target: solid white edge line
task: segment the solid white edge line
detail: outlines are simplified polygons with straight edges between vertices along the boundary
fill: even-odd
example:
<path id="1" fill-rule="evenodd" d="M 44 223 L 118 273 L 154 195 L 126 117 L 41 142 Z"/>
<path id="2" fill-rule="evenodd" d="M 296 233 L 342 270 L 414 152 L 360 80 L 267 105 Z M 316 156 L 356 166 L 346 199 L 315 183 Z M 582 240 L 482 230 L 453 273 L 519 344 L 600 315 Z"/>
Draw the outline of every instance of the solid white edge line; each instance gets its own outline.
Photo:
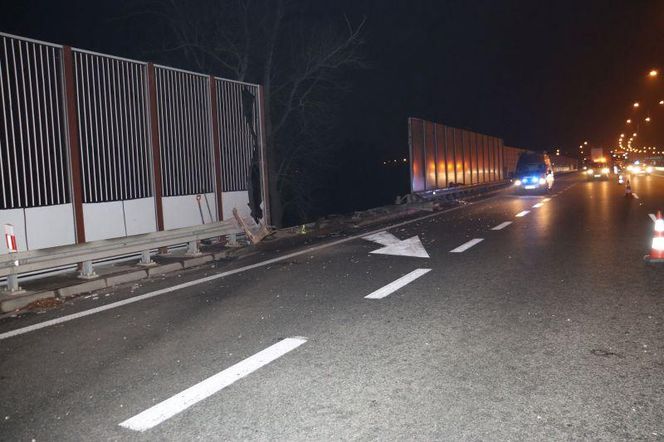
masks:
<path id="1" fill-rule="evenodd" d="M 199 402 L 209 397 L 232 384 L 305 343 L 308 339 L 301 337 L 294 337 L 284 339 L 265 349 L 212 376 L 181 392 L 120 423 L 122 427 L 142 432 L 150 429 Z"/>
<path id="2" fill-rule="evenodd" d="M 264 261 L 242 267 L 159 290 L 112 303 L 102 306 L 35 324 L 25 327 L 0 333 L 0 340 L 6 339 L 41 329 L 98 313 L 108 310 L 168 293 L 181 289 L 212 281 L 246 271 L 265 266 L 305 254 L 331 247 L 390 229 L 407 225 L 425 220 L 480 203 L 488 201 L 490 197 L 476 202 L 471 202 L 421 217 L 387 226 L 371 231 L 327 243 L 314 246 Z M 507 189 L 500 189 L 486 194 L 498 193 Z"/>
<path id="3" fill-rule="evenodd" d="M 512 225 L 512 221 L 506 221 L 502 223 L 490 229 L 496 231 L 501 230 L 510 225 L 511 223 Z"/>
<path id="4" fill-rule="evenodd" d="M 429 272 L 432 270 L 430 269 L 424 269 L 420 268 L 422 269 L 417 269 L 407 274 L 392 282 L 364 297 L 367 299 L 381 299 L 387 296 L 403 287 Z"/>
<path id="5" fill-rule="evenodd" d="M 655 222 L 656 222 L 657 219 L 655 214 L 649 213 L 651 214 L 648 214 L 652 221 Z"/>
<path id="6" fill-rule="evenodd" d="M 515 215 L 515 217 L 523 217 L 527 215 L 527 214 L 531 212 L 528 210 L 523 210 Z"/>
<path id="7" fill-rule="evenodd" d="M 454 249 L 450 250 L 450 253 L 461 253 L 472 247 L 477 244 L 484 240 L 482 239 L 484 238 L 475 238 L 461 245 Z"/>

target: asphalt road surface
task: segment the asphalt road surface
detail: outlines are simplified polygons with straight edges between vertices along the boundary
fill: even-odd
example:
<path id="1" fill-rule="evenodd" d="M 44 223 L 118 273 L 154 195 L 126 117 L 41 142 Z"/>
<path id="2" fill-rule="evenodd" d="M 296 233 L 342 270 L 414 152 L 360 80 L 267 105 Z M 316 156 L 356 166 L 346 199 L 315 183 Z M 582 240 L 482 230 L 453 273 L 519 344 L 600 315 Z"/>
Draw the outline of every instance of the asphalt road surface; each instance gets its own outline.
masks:
<path id="1" fill-rule="evenodd" d="M 586 182 L 576 175 L 558 178 L 549 196 L 517 196 L 506 190 L 478 202 L 403 225 L 372 232 L 372 238 L 333 239 L 312 250 L 285 256 L 297 250 L 264 253 L 231 264 L 180 274 L 70 302 L 53 312 L 0 321 L 0 440 L 347 440 L 664 439 L 664 267 L 644 264 L 654 229 L 649 215 L 664 207 L 664 176 L 634 177 L 631 182 L 637 198 L 624 198 L 624 188 L 615 182 Z M 139 301 L 113 304 L 139 295 L 147 295 Z M 88 311 L 106 305 L 106 311 Z"/>

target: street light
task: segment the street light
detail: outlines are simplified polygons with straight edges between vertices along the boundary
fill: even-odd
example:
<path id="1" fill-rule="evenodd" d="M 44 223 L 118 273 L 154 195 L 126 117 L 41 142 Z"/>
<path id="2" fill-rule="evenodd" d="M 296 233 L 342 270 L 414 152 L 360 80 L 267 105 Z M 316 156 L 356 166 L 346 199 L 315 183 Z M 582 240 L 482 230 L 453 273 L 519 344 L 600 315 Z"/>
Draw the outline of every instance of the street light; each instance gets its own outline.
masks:
<path id="1" fill-rule="evenodd" d="M 634 108 L 637 108 L 641 105 L 637 102 L 634 102 L 633 105 Z"/>
<path id="2" fill-rule="evenodd" d="M 626 122 L 627 124 L 631 124 L 632 120 L 631 122 L 631 119 L 627 119 Z"/>
<path id="3" fill-rule="evenodd" d="M 584 141 L 583 145 L 584 143 L 584 145 L 588 145 L 588 141 Z"/>
<path id="4" fill-rule="evenodd" d="M 650 122 L 651 121 L 650 117 L 646 117 L 645 120 L 646 122 Z"/>
<path id="5" fill-rule="evenodd" d="M 652 78 L 657 77 L 658 73 L 658 71 L 654 69 L 652 69 L 648 74 L 648 76 Z"/>

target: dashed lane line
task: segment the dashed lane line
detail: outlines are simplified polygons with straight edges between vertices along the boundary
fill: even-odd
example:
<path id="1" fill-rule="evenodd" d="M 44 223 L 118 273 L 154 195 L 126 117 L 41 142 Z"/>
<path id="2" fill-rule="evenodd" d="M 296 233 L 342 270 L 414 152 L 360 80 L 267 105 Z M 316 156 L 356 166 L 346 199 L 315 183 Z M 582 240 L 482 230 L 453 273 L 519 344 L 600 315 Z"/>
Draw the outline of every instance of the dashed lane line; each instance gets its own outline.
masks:
<path id="1" fill-rule="evenodd" d="M 636 199 L 640 199 L 638 195 L 636 193 L 632 193 L 632 196 Z"/>
<path id="2" fill-rule="evenodd" d="M 308 339 L 301 337 L 293 337 L 284 339 L 269 347 L 177 394 L 119 424 L 122 427 L 142 432 L 152 428 L 201 401 L 209 397 L 232 384 L 305 343 Z"/>
<path id="3" fill-rule="evenodd" d="M 543 203 L 539 202 L 541 203 L 538 203 L 532 206 L 534 208 L 539 208 L 543 206 Z"/>
<path id="4" fill-rule="evenodd" d="M 506 221 L 504 222 L 499 224 L 492 228 L 491 229 L 491 230 L 498 231 L 503 229 L 513 223 L 511 222 L 513 221 Z"/>
<path id="5" fill-rule="evenodd" d="M 474 201 L 470 203 L 454 207 L 410 220 L 397 223 L 374 230 L 334 241 L 310 247 L 263 261 L 220 273 L 151 292 L 91 309 L 41 322 L 36 324 L 0 333 L 0 341 L 6 339 L 77 319 L 92 315 L 133 303 L 170 293 L 186 288 L 209 282 L 257 268 L 263 267 L 295 257 L 342 244 L 390 229 L 408 225 L 433 218 L 476 204 Z M 485 202 L 490 199 L 485 199 L 477 202 Z M 499 193 L 504 189 L 500 189 L 494 193 Z"/>
<path id="6" fill-rule="evenodd" d="M 454 249 L 450 250 L 450 253 L 460 253 L 464 252 L 482 241 L 483 241 L 483 238 L 475 238 L 461 245 Z"/>
<path id="7" fill-rule="evenodd" d="M 417 269 L 392 282 L 364 297 L 367 299 L 382 299 L 424 275 L 432 270 L 430 269 Z"/>
<path id="8" fill-rule="evenodd" d="M 515 217 L 523 217 L 527 215 L 527 214 L 531 212 L 529 210 L 526 210 L 522 211 L 516 214 Z"/>

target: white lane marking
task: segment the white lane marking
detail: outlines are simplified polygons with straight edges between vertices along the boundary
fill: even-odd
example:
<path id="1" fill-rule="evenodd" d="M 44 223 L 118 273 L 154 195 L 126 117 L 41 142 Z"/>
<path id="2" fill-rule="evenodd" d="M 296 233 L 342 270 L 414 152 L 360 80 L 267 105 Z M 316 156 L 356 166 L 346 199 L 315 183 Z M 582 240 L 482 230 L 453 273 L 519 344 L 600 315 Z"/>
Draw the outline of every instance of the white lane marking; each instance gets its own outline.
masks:
<path id="1" fill-rule="evenodd" d="M 544 198 L 542 201 L 542 203 L 547 202 L 551 200 L 551 198 Z"/>
<path id="2" fill-rule="evenodd" d="M 527 210 L 523 210 L 525 211 L 522 211 L 515 215 L 517 217 L 523 217 L 527 215 L 527 214 L 531 212 Z"/>
<path id="3" fill-rule="evenodd" d="M 386 231 L 382 231 L 371 235 L 363 236 L 362 238 L 370 241 L 375 242 L 384 246 L 395 245 L 393 244 L 398 244 L 401 240 L 392 234 Z"/>
<path id="4" fill-rule="evenodd" d="M 639 197 L 636 193 L 632 193 L 632 195 L 635 199 L 639 199 Z"/>
<path id="5" fill-rule="evenodd" d="M 532 206 L 534 208 L 539 208 L 543 206 L 543 203 L 539 202 L 541 203 L 538 203 Z"/>
<path id="6" fill-rule="evenodd" d="M 435 213 L 398 223 L 372 231 L 352 236 L 327 243 L 315 246 L 267 260 L 217 274 L 141 295 L 95 308 L 57 318 L 6 332 L 0 334 L 0 340 L 2 340 L 45 328 L 119 307 L 182 289 L 211 281 L 283 261 L 295 257 L 331 247 L 389 229 L 400 227 L 422 221 L 483 202 L 488 202 L 492 198 L 488 198 L 475 202 L 471 202 Z M 500 189 L 486 194 L 505 192 L 508 189 Z"/>
<path id="7" fill-rule="evenodd" d="M 484 240 L 482 239 L 484 238 L 476 238 L 467 242 L 452 250 L 450 250 L 450 253 L 461 253 L 472 247 L 477 244 Z"/>
<path id="8" fill-rule="evenodd" d="M 511 222 L 513 221 L 506 221 L 492 228 L 491 230 L 495 230 L 496 231 L 501 230 L 503 229 L 513 223 Z"/>
<path id="9" fill-rule="evenodd" d="M 296 337 L 284 339 L 265 349 L 179 393 L 119 424 L 121 426 L 133 430 L 142 432 L 150 429 L 212 395 L 298 347 L 306 342 L 307 338 Z"/>
<path id="10" fill-rule="evenodd" d="M 652 221 L 655 222 L 656 222 L 657 218 L 656 219 L 656 215 L 651 213 L 652 214 L 648 214 Z"/>
<path id="11" fill-rule="evenodd" d="M 381 299 L 387 296 L 422 276 L 427 273 L 431 271 L 431 269 L 417 269 L 413 271 L 377 290 L 364 297 L 367 299 Z"/>
<path id="12" fill-rule="evenodd" d="M 402 256 L 425 258 L 429 258 L 429 255 L 422 244 L 418 236 L 415 236 L 391 245 L 369 252 L 373 254 L 378 254 Z"/>

